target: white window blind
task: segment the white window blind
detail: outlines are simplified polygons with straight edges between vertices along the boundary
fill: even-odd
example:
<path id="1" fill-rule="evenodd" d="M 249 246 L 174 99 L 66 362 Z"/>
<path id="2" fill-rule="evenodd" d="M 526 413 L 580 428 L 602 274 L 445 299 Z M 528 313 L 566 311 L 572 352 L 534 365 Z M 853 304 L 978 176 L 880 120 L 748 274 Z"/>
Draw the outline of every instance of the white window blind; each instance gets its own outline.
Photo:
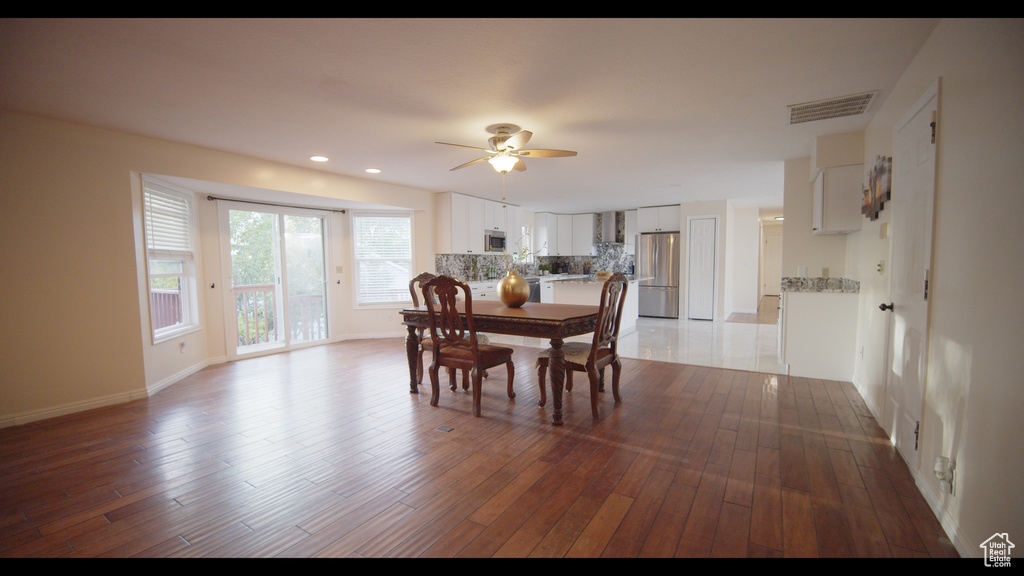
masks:
<path id="1" fill-rule="evenodd" d="M 154 184 L 147 182 L 144 191 L 146 220 L 145 224 L 147 249 L 152 256 L 161 256 L 191 259 L 193 254 L 191 202 L 183 196 L 163 189 Z"/>
<path id="2" fill-rule="evenodd" d="M 357 304 L 369 304 L 409 301 L 408 283 L 412 276 L 412 218 L 408 215 L 354 214 L 353 226 L 355 257 L 357 264 Z"/>
<path id="3" fill-rule="evenodd" d="M 198 327 L 194 254 L 194 202 L 191 194 L 165 187 L 143 178 L 143 210 L 145 241 L 148 260 L 148 277 L 151 327 L 155 344 Z"/>

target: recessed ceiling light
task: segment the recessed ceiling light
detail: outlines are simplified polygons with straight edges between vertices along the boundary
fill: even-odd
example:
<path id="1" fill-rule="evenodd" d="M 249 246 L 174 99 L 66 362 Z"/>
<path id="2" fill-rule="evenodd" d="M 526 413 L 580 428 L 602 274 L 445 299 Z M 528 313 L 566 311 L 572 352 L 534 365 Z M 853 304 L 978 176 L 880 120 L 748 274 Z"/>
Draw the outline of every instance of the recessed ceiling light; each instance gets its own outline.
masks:
<path id="1" fill-rule="evenodd" d="M 378 168 L 368 168 L 365 170 L 367 173 L 374 174 L 378 174 L 382 171 Z"/>
<path id="2" fill-rule="evenodd" d="M 777 216 L 773 219 L 781 221 L 785 219 L 784 218 L 783 216 Z"/>
<path id="3" fill-rule="evenodd" d="M 310 157 L 311 160 L 317 162 L 324 162 L 328 161 L 328 158 L 324 156 L 315 155 Z"/>

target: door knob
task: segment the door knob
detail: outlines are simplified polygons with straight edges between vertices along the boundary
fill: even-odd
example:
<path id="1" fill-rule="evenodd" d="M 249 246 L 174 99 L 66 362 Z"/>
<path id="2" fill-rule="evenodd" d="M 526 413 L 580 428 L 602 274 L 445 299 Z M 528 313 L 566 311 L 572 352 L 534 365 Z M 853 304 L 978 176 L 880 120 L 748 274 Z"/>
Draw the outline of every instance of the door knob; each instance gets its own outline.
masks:
<path id="1" fill-rule="evenodd" d="M 882 303 L 879 307 L 880 310 L 884 311 L 889 310 L 893 310 L 894 307 L 892 303 L 886 304 Z"/>

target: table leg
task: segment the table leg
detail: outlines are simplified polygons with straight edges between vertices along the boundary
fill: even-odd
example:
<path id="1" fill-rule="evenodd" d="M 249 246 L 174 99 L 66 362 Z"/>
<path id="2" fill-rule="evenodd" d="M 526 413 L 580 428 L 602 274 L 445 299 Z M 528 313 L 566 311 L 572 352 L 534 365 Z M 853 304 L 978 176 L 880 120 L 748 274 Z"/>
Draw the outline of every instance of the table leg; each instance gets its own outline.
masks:
<path id="1" fill-rule="evenodd" d="M 419 343 L 416 326 L 408 325 L 408 333 L 405 339 L 407 356 L 410 375 L 410 393 L 418 394 L 417 369 L 418 366 L 417 359 Z"/>
<path id="2" fill-rule="evenodd" d="M 551 346 L 551 352 L 549 358 L 550 380 L 551 389 L 554 411 L 552 424 L 558 426 L 563 425 L 562 416 L 562 396 L 565 378 L 565 372 L 564 353 L 562 349 L 563 340 L 559 338 L 552 338 L 550 342 Z"/>

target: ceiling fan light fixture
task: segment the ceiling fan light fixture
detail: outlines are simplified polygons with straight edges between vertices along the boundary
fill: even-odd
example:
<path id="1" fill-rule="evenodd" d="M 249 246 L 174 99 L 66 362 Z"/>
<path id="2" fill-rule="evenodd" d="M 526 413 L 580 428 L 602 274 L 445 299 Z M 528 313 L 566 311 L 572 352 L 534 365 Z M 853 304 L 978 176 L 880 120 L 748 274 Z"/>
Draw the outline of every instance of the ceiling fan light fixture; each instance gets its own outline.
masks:
<path id="1" fill-rule="evenodd" d="M 506 173 L 513 169 L 513 168 L 519 159 L 511 155 L 506 152 L 502 152 L 488 159 L 488 162 L 494 167 L 497 172 Z"/>

